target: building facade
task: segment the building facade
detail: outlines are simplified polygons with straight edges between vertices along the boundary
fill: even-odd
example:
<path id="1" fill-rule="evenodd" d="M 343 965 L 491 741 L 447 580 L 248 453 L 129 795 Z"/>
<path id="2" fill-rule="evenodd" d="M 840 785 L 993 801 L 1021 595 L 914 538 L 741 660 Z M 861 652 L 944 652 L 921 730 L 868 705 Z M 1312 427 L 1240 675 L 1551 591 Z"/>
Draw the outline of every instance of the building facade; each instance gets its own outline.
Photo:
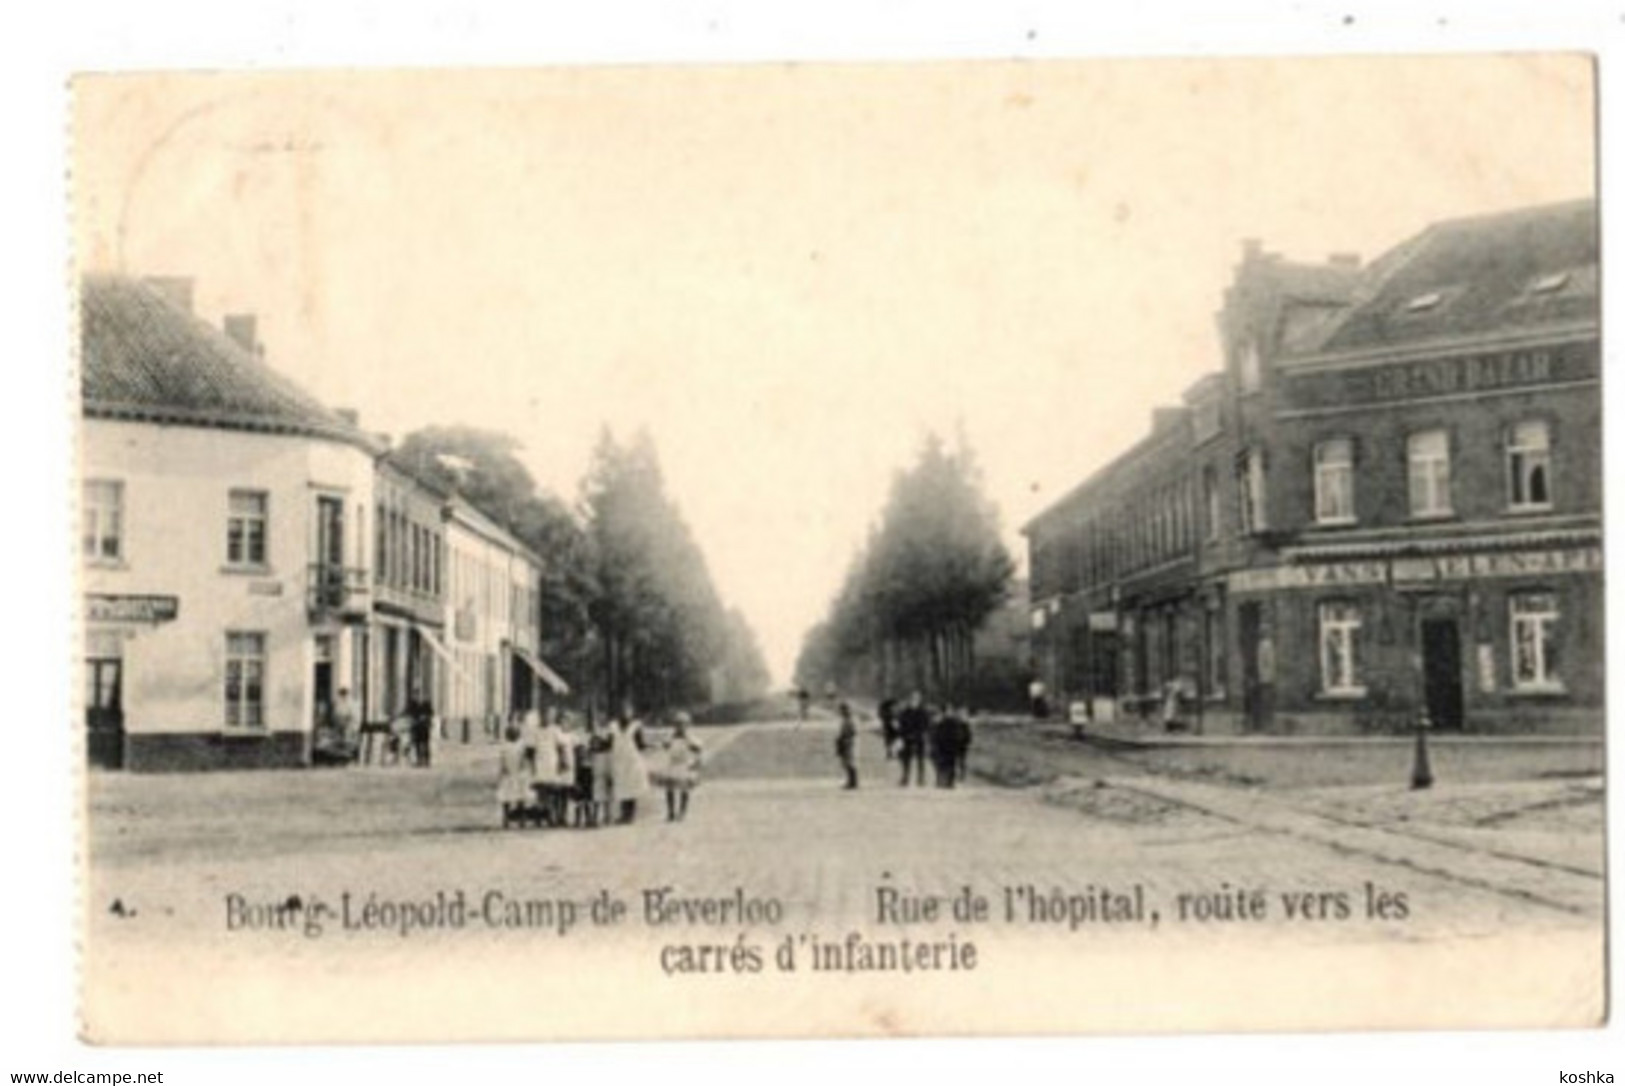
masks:
<path id="1" fill-rule="evenodd" d="M 1603 669 L 1598 274 L 1595 204 L 1583 202 L 1437 224 L 1366 267 L 1344 256 L 1322 265 L 1292 264 L 1249 244 L 1218 318 L 1226 366 L 1191 388 L 1182 407 L 1162 414 L 1150 437 L 1029 523 L 1035 653 L 1050 687 L 1095 720 L 1124 714 L 1218 731 L 1374 733 L 1408 728 L 1423 716 L 1435 728 L 1477 731 L 1597 731 L 1602 727 Z"/>
<path id="2" fill-rule="evenodd" d="M 372 501 L 375 444 L 345 416 L 329 410 L 270 369 L 259 355 L 250 317 L 230 320 L 231 336 L 192 315 L 185 281 L 144 282 L 113 275 L 85 279 L 81 297 L 83 644 L 87 753 L 92 764 L 155 770 L 303 765 L 309 762 L 312 732 L 337 687 L 364 674 L 370 590 L 364 522 Z"/>
<path id="3" fill-rule="evenodd" d="M 455 496 L 445 507 L 446 591 L 444 624 L 449 668 L 443 688 L 442 729 L 461 739 L 498 735 L 503 725 L 530 709 L 540 707 L 546 694 L 567 695 L 569 687 L 540 657 L 541 559 L 490 518 Z"/>
<path id="4" fill-rule="evenodd" d="M 373 609 L 367 682 L 358 702 L 363 719 L 377 727 L 404 716 L 413 697 L 426 698 L 443 717 L 447 698 L 445 669 L 451 658 L 445 641 L 446 597 L 445 509 L 451 497 L 387 454 L 378 460 L 374 486 L 373 546 Z"/>

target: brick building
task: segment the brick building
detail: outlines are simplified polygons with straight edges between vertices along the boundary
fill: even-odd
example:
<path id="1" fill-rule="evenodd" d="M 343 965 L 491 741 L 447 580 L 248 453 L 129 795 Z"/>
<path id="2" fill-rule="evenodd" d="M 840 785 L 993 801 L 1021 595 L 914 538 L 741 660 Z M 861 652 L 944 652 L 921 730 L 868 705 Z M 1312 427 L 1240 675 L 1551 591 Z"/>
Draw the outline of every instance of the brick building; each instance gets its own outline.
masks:
<path id="1" fill-rule="evenodd" d="M 1159 411 L 1148 437 L 1034 519 L 1026 528 L 1032 565 L 1034 658 L 1053 692 L 1098 719 L 1127 714 L 1221 731 L 1375 732 L 1408 727 L 1424 708 L 1435 727 L 1484 731 L 1591 731 L 1602 727 L 1603 671 L 1598 275 L 1595 203 L 1579 202 L 1436 224 L 1364 268 L 1351 256 L 1316 265 L 1290 263 L 1249 242 L 1218 317 L 1225 367 L 1192 386 L 1180 408 Z"/>

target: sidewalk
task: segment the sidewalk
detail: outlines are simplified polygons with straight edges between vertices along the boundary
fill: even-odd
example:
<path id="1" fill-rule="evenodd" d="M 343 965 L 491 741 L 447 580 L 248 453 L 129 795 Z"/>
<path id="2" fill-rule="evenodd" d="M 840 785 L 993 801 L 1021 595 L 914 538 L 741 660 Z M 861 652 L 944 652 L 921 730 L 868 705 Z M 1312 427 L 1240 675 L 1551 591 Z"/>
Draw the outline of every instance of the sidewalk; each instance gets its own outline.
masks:
<path id="1" fill-rule="evenodd" d="M 1391 786 L 1309 790 L 1283 795 L 1258 789 L 1243 789 L 1162 777 L 1138 777 L 1110 781 L 1111 787 L 1176 804 L 1250 828 L 1324 846 L 1518 898 L 1576 915 L 1600 916 L 1604 901 L 1600 777 L 1584 781 L 1510 782 L 1455 787 L 1435 793 L 1411 793 Z M 1596 816 L 1595 829 L 1576 832 L 1571 825 L 1544 826 L 1532 832 L 1496 828 L 1528 813 L 1564 810 L 1583 810 Z"/>
<path id="2" fill-rule="evenodd" d="M 1155 724 L 1136 721 L 1090 722 L 1082 726 L 1047 721 L 1029 723 L 1034 730 L 1048 735 L 1071 737 L 1107 746 L 1148 748 L 1193 747 L 1332 747 L 1409 746 L 1415 743 L 1414 734 L 1354 735 L 1220 734 L 1200 734 L 1183 731 L 1169 732 Z M 1429 744 L 1484 746 L 1602 746 L 1603 735 L 1497 735 L 1429 732 Z M 1021 723 L 1020 718 L 1000 718 L 994 718 L 1000 723 Z"/>

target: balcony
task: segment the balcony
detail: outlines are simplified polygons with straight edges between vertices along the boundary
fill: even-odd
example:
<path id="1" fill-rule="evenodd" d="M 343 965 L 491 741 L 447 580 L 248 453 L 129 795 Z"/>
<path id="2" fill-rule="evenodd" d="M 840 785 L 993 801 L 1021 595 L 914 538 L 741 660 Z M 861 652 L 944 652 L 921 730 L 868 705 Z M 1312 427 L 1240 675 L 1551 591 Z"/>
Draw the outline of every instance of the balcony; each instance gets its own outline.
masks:
<path id="1" fill-rule="evenodd" d="M 313 622 L 336 618 L 343 621 L 364 620 L 369 610 L 369 582 L 366 569 L 328 564 L 312 564 L 308 571 L 308 607 Z"/>

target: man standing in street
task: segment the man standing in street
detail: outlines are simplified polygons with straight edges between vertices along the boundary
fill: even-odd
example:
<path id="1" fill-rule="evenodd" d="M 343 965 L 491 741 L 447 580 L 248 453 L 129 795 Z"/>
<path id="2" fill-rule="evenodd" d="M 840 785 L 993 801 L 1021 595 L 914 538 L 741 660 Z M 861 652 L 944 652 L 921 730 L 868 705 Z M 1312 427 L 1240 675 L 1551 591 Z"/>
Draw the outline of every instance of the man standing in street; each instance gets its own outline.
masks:
<path id="1" fill-rule="evenodd" d="M 845 790 L 856 790 L 859 784 L 855 758 L 856 728 L 850 707 L 844 700 L 838 707 L 840 722 L 836 742 L 836 752 L 846 775 Z"/>
<path id="2" fill-rule="evenodd" d="M 897 727 L 900 744 L 900 758 L 902 767 L 901 786 L 908 786 L 912 769 L 916 779 L 915 783 L 922 786 L 925 782 L 926 743 L 930 725 L 930 715 L 925 707 L 922 694 L 916 689 L 910 696 L 907 704 L 898 715 Z"/>
<path id="3" fill-rule="evenodd" d="M 894 747 L 897 741 L 896 700 L 888 696 L 880 702 L 877 709 L 878 716 L 880 721 L 885 756 L 888 761 L 894 757 Z"/>

